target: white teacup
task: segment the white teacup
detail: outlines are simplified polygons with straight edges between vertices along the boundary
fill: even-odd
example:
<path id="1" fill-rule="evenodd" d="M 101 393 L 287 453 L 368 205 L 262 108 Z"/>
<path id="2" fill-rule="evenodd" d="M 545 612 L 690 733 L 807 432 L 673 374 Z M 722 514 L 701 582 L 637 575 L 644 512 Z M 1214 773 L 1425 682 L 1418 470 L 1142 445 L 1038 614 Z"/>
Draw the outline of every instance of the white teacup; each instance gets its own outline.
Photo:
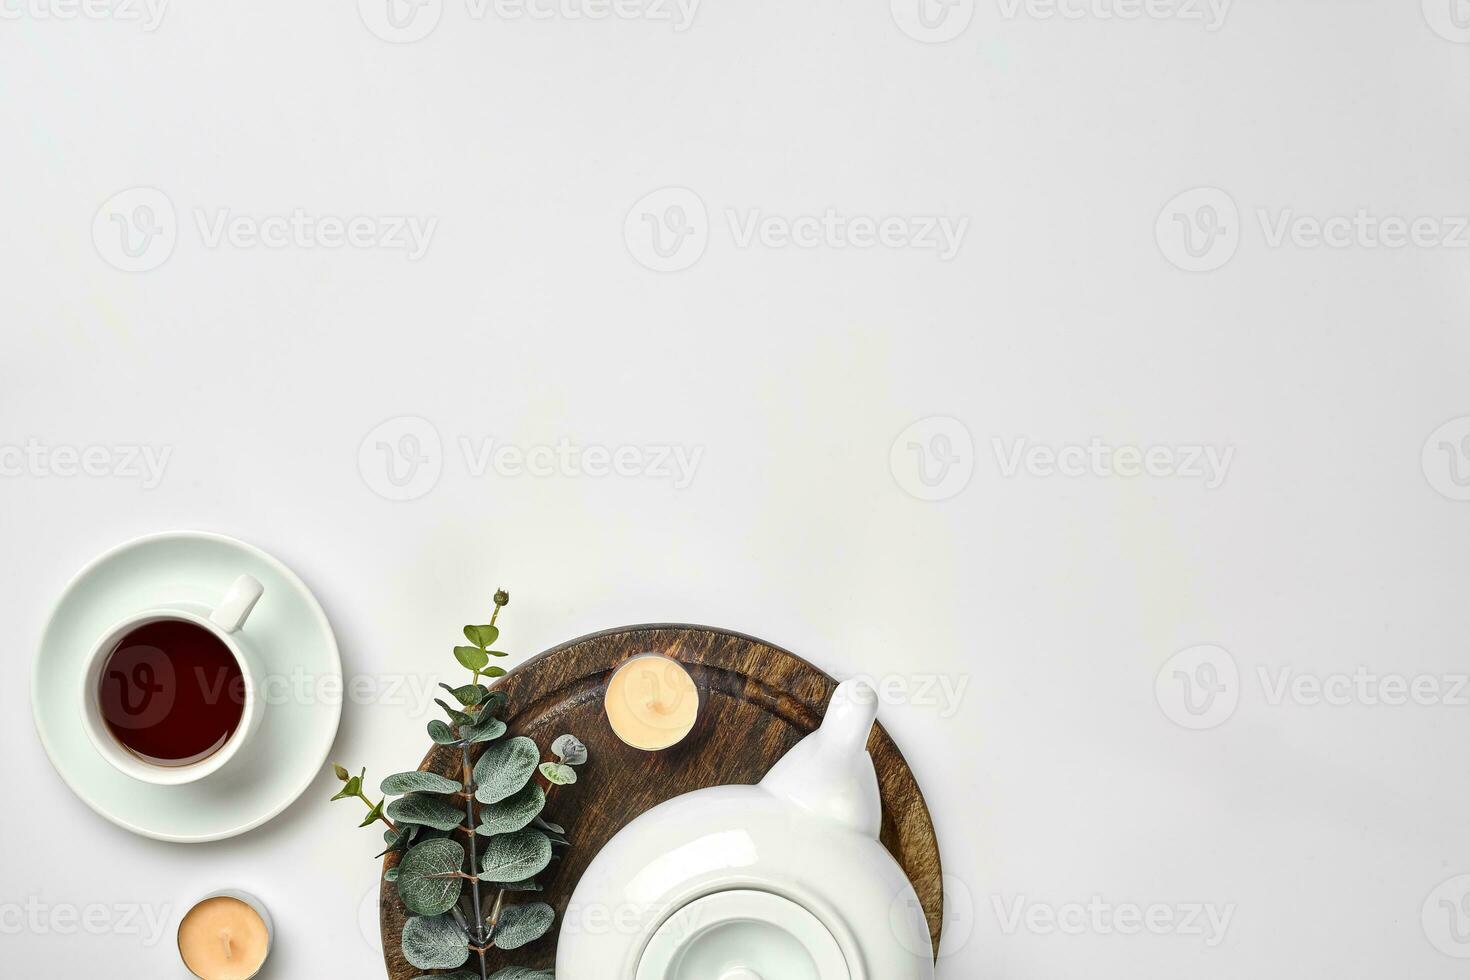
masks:
<path id="1" fill-rule="evenodd" d="M 259 581 L 248 575 L 241 575 L 231 586 L 224 599 L 215 610 L 182 603 L 165 605 L 136 613 L 113 626 L 95 644 L 87 660 L 81 687 L 81 714 L 87 734 L 100 755 L 119 771 L 140 781 L 160 785 L 180 785 L 197 781 L 223 768 L 249 740 L 259 726 L 265 704 L 260 693 L 260 672 L 248 647 L 237 635 L 265 590 Z M 101 699 L 101 674 L 116 647 L 125 637 L 144 626 L 161 621 L 182 621 L 208 631 L 228 650 L 238 664 L 244 681 L 243 704 L 239 724 L 223 745 L 197 759 L 160 764 L 147 761 L 119 742 L 104 720 Z M 171 698 L 142 710 L 166 715 L 171 705 Z"/>

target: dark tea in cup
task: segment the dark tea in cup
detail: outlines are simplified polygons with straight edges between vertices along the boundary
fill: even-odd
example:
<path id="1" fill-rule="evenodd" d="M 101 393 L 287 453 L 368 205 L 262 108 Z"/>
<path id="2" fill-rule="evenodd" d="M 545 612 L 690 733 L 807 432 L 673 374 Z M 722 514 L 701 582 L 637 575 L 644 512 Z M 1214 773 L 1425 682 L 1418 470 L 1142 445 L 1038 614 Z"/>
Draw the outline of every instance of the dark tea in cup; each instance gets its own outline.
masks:
<path id="1" fill-rule="evenodd" d="M 246 703 L 246 684 L 241 665 L 225 642 L 208 629 L 187 620 L 163 618 L 144 623 L 127 632 L 108 652 L 96 685 L 101 718 L 113 739 L 142 762 L 161 767 L 182 767 L 207 759 L 225 746 L 241 725 Z"/>

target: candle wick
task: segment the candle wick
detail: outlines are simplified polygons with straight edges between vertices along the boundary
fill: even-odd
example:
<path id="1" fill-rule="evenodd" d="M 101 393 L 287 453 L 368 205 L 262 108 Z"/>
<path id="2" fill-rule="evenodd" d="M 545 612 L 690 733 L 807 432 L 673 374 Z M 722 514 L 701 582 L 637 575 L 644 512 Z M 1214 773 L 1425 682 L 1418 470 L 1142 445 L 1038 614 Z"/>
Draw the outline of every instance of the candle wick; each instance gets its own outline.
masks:
<path id="1" fill-rule="evenodd" d="M 228 931 L 222 930 L 219 934 L 223 944 L 226 959 L 233 959 L 233 955 L 231 935 Z"/>

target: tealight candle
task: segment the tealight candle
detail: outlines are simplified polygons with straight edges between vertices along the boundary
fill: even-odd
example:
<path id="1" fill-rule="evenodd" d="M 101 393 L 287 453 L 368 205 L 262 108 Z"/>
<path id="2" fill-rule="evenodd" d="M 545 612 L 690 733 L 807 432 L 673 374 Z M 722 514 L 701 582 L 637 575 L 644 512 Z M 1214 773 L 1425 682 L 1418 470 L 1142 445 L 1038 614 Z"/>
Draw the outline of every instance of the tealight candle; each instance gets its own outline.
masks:
<path id="1" fill-rule="evenodd" d="M 671 658 L 650 652 L 630 660 L 617 669 L 609 683 L 605 699 L 605 710 L 614 733 L 626 744 L 643 751 L 659 751 L 673 746 L 685 738 L 693 728 L 699 712 L 699 694 L 694 682 L 683 666 Z"/>
<path id="2" fill-rule="evenodd" d="M 178 930 L 178 949 L 187 969 L 201 980 L 250 980 L 259 973 L 269 953 L 272 939 L 272 924 L 264 907 L 252 897 L 240 892 L 221 892 L 203 899 L 184 916 Z"/>

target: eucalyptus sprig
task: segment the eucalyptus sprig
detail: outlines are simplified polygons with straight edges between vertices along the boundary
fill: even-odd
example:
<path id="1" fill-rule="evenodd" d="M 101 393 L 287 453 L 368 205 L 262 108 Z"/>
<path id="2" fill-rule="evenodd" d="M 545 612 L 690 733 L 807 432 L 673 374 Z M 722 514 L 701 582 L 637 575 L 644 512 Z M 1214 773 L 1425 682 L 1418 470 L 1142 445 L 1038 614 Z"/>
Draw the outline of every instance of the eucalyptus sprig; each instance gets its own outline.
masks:
<path id="1" fill-rule="evenodd" d="M 454 655 L 463 666 L 473 672 L 472 684 L 478 684 L 480 677 L 498 678 L 506 673 L 504 669 L 490 664 L 490 657 L 507 657 L 506 653 L 490 649 L 498 640 L 500 632 L 496 625 L 500 611 L 509 601 L 509 594 L 499 589 L 494 596 L 494 608 L 488 625 L 466 625 L 463 629 L 464 636 L 473 646 L 455 646 Z"/>
<path id="2" fill-rule="evenodd" d="M 366 827 L 380 820 L 388 826 L 391 831 L 396 832 L 397 828 L 389 818 L 384 815 L 384 806 L 386 798 L 375 804 L 364 794 L 362 789 L 366 776 L 365 767 L 359 776 L 351 777 L 346 769 L 339 765 L 334 765 L 334 771 L 338 778 L 344 782 L 344 787 L 336 796 L 332 797 L 332 801 L 351 798 L 359 799 L 368 806 L 369 812 L 359 827 Z"/>
<path id="3" fill-rule="evenodd" d="M 333 769 L 344 788 L 332 800 L 357 798 L 369 808 L 361 827 L 384 822 L 385 854 L 401 851 L 401 860 L 385 877 L 411 914 L 400 938 L 405 960 L 421 970 L 453 970 L 439 980 L 552 980 L 552 972 L 510 965 L 491 973 L 487 957 L 493 950 L 512 951 L 543 937 L 554 923 L 555 912 L 547 902 L 514 902 L 514 894 L 541 891 L 537 879 L 569 844 L 564 827 L 545 819 L 544 811 L 558 788 L 576 783 L 575 767 L 588 761 L 587 747 L 573 735 L 562 735 L 551 744 L 552 759 L 544 761 L 534 740 L 521 736 L 504 739 L 508 727 L 497 715 L 506 703 L 505 694 L 480 682 L 507 673 L 489 661 L 508 654 L 492 649 L 501 635 L 496 622 L 510 595 L 498 590 L 489 624 L 464 626 L 463 634 L 473 646 L 455 646 L 454 657 L 472 674 L 468 685 L 441 685 L 455 703 L 436 698 L 449 721 L 431 720 L 427 732 L 435 744 L 459 750 L 458 776 L 419 771 L 396 773 L 381 781 L 382 800 L 375 804 L 364 794 L 365 769 L 356 777 L 339 765 Z"/>

